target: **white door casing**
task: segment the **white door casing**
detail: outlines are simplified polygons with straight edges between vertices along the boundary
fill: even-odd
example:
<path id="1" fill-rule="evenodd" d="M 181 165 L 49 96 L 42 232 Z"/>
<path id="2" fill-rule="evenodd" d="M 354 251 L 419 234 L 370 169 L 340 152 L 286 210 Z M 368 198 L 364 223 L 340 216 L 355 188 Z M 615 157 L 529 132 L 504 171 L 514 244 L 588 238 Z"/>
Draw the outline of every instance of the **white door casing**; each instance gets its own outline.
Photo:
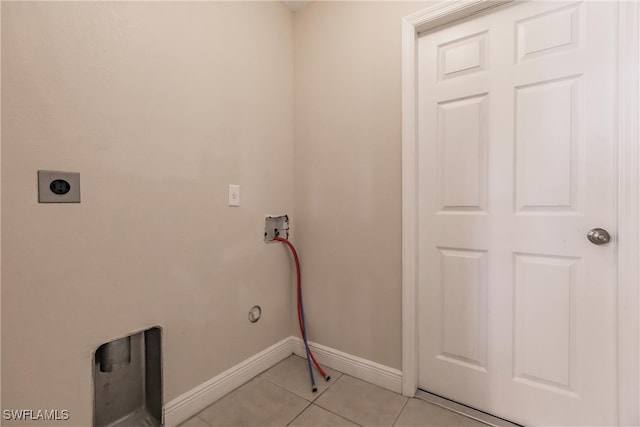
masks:
<path id="1" fill-rule="evenodd" d="M 413 395 L 418 381 L 417 321 L 420 316 L 436 326 L 424 336 L 422 353 L 435 350 L 434 364 L 420 377 L 437 389 L 451 382 L 464 385 L 461 400 L 480 406 L 498 400 L 487 409 L 512 406 L 518 399 L 518 387 L 510 391 L 510 383 L 516 383 L 533 404 L 537 390 L 551 389 L 549 402 L 556 396 L 567 398 L 569 403 L 585 398 L 587 383 L 610 389 L 601 400 L 591 403 L 595 411 L 616 412 L 610 408 L 618 393 L 620 424 L 638 424 L 638 363 L 637 244 L 637 48 L 637 5 L 620 4 L 620 45 L 625 59 L 620 58 L 618 192 L 608 190 L 612 177 L 596 178 L 580 167 L 599 160 L 613 167 L 613 152 L 585 150 L 580 130 L 613 109 L 615 85 L 608 88 L 589 79 L 607 68 L 580 58 L 585 14 L 583 3 L 508 6 L 506 10 L 525 10 L 515 24 L 501 24 L 502 30 L 491 29 L 491 34 L 478 22 L 492 20 L 496 13 L 436 32 L 419 42 L 416 34 L 497 4 L 493 2 L 466 1 L 445 3 L 405 19 L 403 45 L 403 393 Z M 599 294 L 598 284 L 616 283 L 613 274 L 614 244 L 606 249 L 585 244 L 583 231 L 596 225 L 591 220 L 618 231 L 618 312 L 616 319 L 615 290 Z M 426 309 L 417 314 L 416 299 L 419 276 L 433 275 L 437 285 L 421 297 Z M 619 218 L 605 212 L 585 219 L 584 212 L 592 213 L 599 203 L 588 198 L 603 193 L 602 204 L 609 208 L 618 195 Z M 598 336 L 619 353 L 589 354 L 590 336 Z M 432 76 L 416 75 L 419 52 L 435 55 L 422 64 L 437 63 Z M 570 406 L 547 418 L 523 418 L 538 423 L 569 416 L 564 422 L 578 421 Z M 416 86 L 419 78 L 422 83 L 420 118 L 434 117 L 418 128 Z M 585 89 L 601 91 L 602 105 L 585 104 Z M 499 87 L 485 77 L 487 67 L 505 72 Z M 466 369 L 452 369 L 440 386 L 434 371 L 457 365 Z M 603 363 L 603 375 L 584 375 L 589 363 Z M 499 43 L 515 37 L 518 48 L 500 52 Z M 433 198 L 418 196 L 429 183 L 437 183 Z M 440 143 L 419 147 L 419 131 Z M 611 268 L 590 270 L 591 264 L 608 257 Z M 512 373 L 486 380 L 488 367 Z M 472 282 L 480 285 L 472 289 L 458 286 L 441 287 L 443 281 L 450 284 Z M 508 141 L 513 134 L 512 148 L 497 149 L 495 141 Z M 455 142 L 478 134 L 472 147 Z M 598 311 L 604 306 L 611 316 L 589 316 L 589 311 Z M 593 131 L 612 141 L 612 128 Z M 563 31 L 540 33 L 549 24 L 563 27 Z M 470 172 L 466 180 L 450 173 L 456 169 Z M 461 311 L 460 297 L 474 303 Z M 428 211 L 426 219 L 420 228 L 418 213 Z M 441 313 L 433 300 L 450 305 Z M 473 400 L 477 395 L 488 390 L 493 396 Z M 496 259 L 502 257 L 498 264 L 511 264 L 513 270 L 499 268 Z M 504 344 L 509 350 L 495 351 L 496 343 Z M 545 171 L 531 166 L 544 160 Z M 542 305 L 547 315 L 539 316 L 537 306 Z M 425 89 L 429 81 L 445 82 Z M 561 65 L 561 57 L 568 55 L 572 60 Z M 549 159 L 545 154 L 558 149 L 557 155 Z M 428 162 L 439 158 L 443 167 Z M 495 119 L 506 112 L 502 123 Z M 514 65 L 525 65 L 515 72 Z M 607 45 L 615 45 L 613 36 Z M 496 280 L 504 286 L 496 289 Z M 549 347 L 543 352 L 537 345 Z M 618 361 L 617 385 L 615 366 Z M 455 126 L 462 121 L 468 126 Z"/>

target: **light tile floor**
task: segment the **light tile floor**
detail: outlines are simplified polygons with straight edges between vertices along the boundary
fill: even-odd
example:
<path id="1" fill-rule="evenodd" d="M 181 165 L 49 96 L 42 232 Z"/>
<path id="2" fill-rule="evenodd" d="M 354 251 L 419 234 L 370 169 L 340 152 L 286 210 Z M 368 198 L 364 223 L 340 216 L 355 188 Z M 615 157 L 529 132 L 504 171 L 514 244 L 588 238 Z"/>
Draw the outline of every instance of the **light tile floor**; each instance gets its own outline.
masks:
<path id="1" fill-rule="evenodd" d="M 306 359 L 293 355 L 225 396 L 182 424 L 181 427 L 354 427 L 487 427 L 485 424 L 416 398 L 410 399 L 377 386 L 354 378 L 331 369 L 325 369 L 331 377 L 331 382 L 326 382 L 316 374 L 317 393 L 311 393 Z"/>

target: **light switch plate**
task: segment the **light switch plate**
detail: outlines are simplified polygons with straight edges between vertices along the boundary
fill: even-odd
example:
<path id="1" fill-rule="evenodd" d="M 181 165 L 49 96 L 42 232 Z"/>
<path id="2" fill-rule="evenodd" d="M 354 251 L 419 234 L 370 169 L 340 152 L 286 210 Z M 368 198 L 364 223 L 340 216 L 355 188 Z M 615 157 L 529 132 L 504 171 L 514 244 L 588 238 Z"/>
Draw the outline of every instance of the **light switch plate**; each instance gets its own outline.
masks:
<path id="1" fill-rule="evenodd" d="M 240 206 L 240 186 L 231 184 L 229 186 L 228 202 L 228 206 L 230 206 L 235 207 Z"/>
<path id="2" fill-rule="evenodd" d="M 38 203 L 80 203 L 80 174 L 77 172 L 66 172 L 58 171 L 38 170 Z"/>

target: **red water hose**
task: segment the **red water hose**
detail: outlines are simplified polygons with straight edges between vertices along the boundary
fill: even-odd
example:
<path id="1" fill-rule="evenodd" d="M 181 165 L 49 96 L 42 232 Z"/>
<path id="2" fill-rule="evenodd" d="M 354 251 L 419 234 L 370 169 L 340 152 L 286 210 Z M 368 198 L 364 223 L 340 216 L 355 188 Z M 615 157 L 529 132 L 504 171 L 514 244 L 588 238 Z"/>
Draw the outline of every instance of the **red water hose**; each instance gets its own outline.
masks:
<path id="1" fill-rule="evenodd" d="M 301 335 L 305 340 L 306 332 L 303 323 L 304 323 L 301 311 L 302 298 L 300 265 L 297 253 L 293 245 L 287 239 L 276 237 L 273 240 L 282 242 L 288 246 L 293 256 L 296 269 L 297 297 L 298 302 L 297 307 L 298 319 Z M 326 381 L 330 381 L 330 378 L 317 362 L 309 347 L 308 352 L 310 357 L 317 369 Z"/>

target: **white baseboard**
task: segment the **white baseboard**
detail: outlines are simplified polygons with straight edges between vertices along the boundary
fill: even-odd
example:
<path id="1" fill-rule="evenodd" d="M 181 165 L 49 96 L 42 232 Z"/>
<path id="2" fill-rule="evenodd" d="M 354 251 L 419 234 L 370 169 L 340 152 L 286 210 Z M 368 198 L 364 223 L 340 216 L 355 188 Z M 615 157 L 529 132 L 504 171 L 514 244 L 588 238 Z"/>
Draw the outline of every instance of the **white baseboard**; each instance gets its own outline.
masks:
<path id="1" fill-rule="evenodd" d="M 225 395 L 281 361 L 292 354 L 292 337 L 288 337 L 233 367 L 212 378 L 204 383 L 181 395 L 166 404 L 163 411 L 163 419 L 165 427 L 173 427 L 193 416 Z"/>
<path id="2" fill-rule="evenodd" d="M 225 395 L 294 353 L 299 356 L 306 357 L 304 345 L 300 338 L 290 336 L 218 375 L 167 403 L 164 407 L 163 418 L 165 427 L 174 427 L 196 414 Z M 402 372 L 398 370 L 309 341 L 310 347 L 319 363 L 346 374 L 382 387 L 397 393 L 401 393 L 402 385 Z"/>
<path id="3" fill-rule="evenodd" d="M 397 393 L 401 393 L 402 389 L 402 371 L 382 365 L 372 361 L 348 354 L 335 349 L 311 342 L 309 342 L 310 348 L 319 363 L 361 380 L 366 381 Z M 306 352 L 303 342 L 300 338 L 292 336 L 293 352 L 302 357 L 306 357 Z"/>

